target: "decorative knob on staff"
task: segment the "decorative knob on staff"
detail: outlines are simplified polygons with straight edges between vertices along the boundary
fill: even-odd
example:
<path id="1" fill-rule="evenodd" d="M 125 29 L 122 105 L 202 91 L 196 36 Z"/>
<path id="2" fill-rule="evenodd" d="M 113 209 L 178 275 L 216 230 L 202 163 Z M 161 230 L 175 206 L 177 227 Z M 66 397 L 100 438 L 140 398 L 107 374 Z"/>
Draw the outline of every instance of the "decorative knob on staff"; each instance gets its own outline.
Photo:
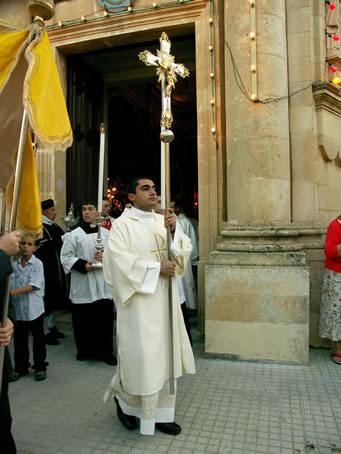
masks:
<path id="1" fill-rule="evenodd" d="M 189 72 L 183 64 L 178 64 L 174 63 L 174 56 L 170 55 L 171 43 L 166 33 L 164 31 L 160 38 L 160 50 L 157 50 L 157 56 L 146 50 L 139 54 L 139 59 L 144 62 L 147 66 L 157 66 L 156 74 L 159 76 L 158 80 L 161 84 L 162 97 L 161 98 L 161 104 L 162 110 L 160 123 L 161 127 L 160 137 L 161 143 L 161 208 L 164 209 L 170 206 L 170 185 L 169 144 L 174 140 L 174 135 L 171 129 L 173 118 L 171 110 L 171 92 L 175 85 L 178 76 L 183 78 L 189 76 Z M 174 345 L 173 322 L 173 307 L 172 284 L 172 277 L 169 277 L 168 288 L 169 304 L 170 326 L 170 394 L 175 394 L 174 361 Z M 171 240 L 172 240 L 170 228 L 167 228 L 167 240 L 168 260 L 172 260 L 171 253 Z"/>
<path id="2" fill-rule="evenodd" d="M 64 217 L 62 218 L 62 222 L 63 222 L 66 228 L 65 230 L 66 232 L 70 232 L 72 228 L 72 227 L 76 225 L 78 221 L 78 217 L 75 217 L 74 214 L 74 210 L 73 203 L 71 203 L 68 214 Z"/>

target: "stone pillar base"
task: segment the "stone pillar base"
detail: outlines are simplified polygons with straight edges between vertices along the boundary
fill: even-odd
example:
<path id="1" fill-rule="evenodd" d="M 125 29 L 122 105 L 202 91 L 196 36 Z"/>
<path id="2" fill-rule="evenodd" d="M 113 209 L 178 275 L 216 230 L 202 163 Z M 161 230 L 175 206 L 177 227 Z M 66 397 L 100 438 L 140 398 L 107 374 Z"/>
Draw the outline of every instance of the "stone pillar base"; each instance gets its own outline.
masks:
<path id="1" fill-rule="evenodd" d="M 216 251 L 211 253 L 210 260 L 205 273 L 206 308 L 205 337 L 205 352 L 245 360 L 272 361 L 295 364 L 307 364 L 309 352 L 309 304 L 310 274 L 306 259 L 305 248 L 321 248 L 321 229 L 296 228 L 290 226 L 285 228 L 263 227 L 226 227 L 219 238 Z"/>

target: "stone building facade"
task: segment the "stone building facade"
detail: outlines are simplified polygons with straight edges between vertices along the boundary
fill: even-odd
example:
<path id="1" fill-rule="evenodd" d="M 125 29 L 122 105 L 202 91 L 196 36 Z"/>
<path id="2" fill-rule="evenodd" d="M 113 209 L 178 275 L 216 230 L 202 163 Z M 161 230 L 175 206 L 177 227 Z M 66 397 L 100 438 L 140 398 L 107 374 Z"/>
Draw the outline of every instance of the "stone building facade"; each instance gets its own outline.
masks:
<path id="1" fill-rule="evenodd" d="M 199 314 L 206 352 L 239 359 L 264 360 L 303 364 L 308 362 L 308 345 L 319 346 L 326 345 L 318 336 L 318 319 L 324 256 L 323 243 L 326 226 L 341 210 L 341 84 L 331 79 L 341 76 L 341 54 L 340 47 L 341 5 L 339 0 L 245 0 L 227 2 L 223 0 L 183 0 L 166 2 L 162 0 L 106 1 L 112 5 L 124 4 L 120 12 L 106 12 L 102 7 L 105 1 L 83 0 L 56 1 L 55 16 L 48 24 L 48 32 L 60 70 L 63 85 L 66 91 L 67 55 L 158 39 L 163 30 L 171 37 L 189 33 L 194 35 L 195 55 L 200 252 L 199 275 Z M 66 155 L 47 155 L 41 149 L 37 156 L 42 195 L 58 198 L 65 209 Z M 14 0 L 10 6 L 0 5 L 0 16 L 18 21 L 17 6 L 23 7 L 26 1 Z M 22 21 L 28 20 L 24 11 Z"/>

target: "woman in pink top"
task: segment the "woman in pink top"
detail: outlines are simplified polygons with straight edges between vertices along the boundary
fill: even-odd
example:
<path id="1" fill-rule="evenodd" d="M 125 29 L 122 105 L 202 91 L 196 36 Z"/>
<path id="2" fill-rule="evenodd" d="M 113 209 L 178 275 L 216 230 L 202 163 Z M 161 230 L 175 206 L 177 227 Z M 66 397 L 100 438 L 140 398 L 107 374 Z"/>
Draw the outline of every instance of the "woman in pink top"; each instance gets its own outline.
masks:
<path id="1" fill-rule="evenodd" d="M 320 318 L 320 322 L 319 333 L 321 337 L 333 340 L 332 360 L 337 364 L 341 364 L 341 215 L 329 224 L 327 231 L 325 246 L 325 272 L 323 282 Z"/>

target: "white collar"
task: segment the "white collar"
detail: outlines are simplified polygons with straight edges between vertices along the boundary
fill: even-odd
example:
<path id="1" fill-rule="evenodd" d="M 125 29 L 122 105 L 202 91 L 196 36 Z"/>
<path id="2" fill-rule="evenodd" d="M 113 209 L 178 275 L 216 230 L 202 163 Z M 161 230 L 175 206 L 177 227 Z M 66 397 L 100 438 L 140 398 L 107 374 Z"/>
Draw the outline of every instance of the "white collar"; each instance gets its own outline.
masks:
<path id="1" fill-rule="evenodd" d="M 156 219 L 157 215 L 154 210 L 150 211 L 144 211 L 134 207 L 130 207 L 132 208 L 126 208 L 123 212 L 125 216 L 129 216 L 133 218 L 137 218 L 141 220 L 142 221 L 147 221 L 151 219 Z"/>
<path id="2" fill-rule="evenodd" d="M 55 222 L 51 220 L 51 219 L 44 215 L 42 215 L 42 221 L 44 224 L 53 225 L 54 223 Z"/>
<path id="3" fill-rule="evenodd" d="M 150 219 L 154 218 L 155 220 L 155 214 L 154 210 L 150 211 L 145 211 L 138 209 L 133 206 L 130 208 L 128 208 L 129 212 L 133 215 L 142 219 Z"/>
<path id="4" fill-rule="evenodd" d="M 36 259 L 36 258 L 33 253 L 32 256 L 30 258 L 26 263 L 27 264 L 31 264 L 35 263 Z M 24 257 L 20 257 L 19 260 L 20 265 L 22 266 L 22 258 Z"/>

